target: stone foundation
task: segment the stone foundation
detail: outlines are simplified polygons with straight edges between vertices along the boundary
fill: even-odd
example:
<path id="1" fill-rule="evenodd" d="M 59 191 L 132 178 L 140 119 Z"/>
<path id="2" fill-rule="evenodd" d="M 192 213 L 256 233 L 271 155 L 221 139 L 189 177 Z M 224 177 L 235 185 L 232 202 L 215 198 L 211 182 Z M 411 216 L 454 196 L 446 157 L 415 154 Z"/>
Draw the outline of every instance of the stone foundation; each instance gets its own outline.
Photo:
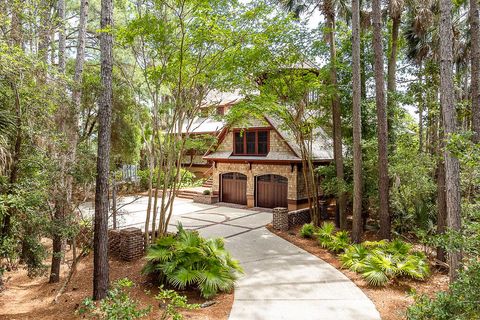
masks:
<path id="1" fill-rule="evenodd" d="M 208 204 L 213 204 L 218 203 L 219 199 L 218 195 L 207 195 L 199 194 L 193 196 L 193 202 L 197 203 Z"/>
<path id="2" fill-rule="evenodd" d="M 298 225 L 302 225 L 311 221 L 310 211 L 309 207 L 304 209 L 296 210 L 297 211 L 292 211 L 288 213 L 288 221 L 289 229 L 293 227 Z"/>
<path id="3" fill-rule="evenodd" d="M 310 211 L 308 208 L 289 212 L 287 208 L 273 208 L 273 220 L 272 224 L 274 229 L 282 231 L 288 231 L 295 226 L 300 225 L 311 222 Z"/>

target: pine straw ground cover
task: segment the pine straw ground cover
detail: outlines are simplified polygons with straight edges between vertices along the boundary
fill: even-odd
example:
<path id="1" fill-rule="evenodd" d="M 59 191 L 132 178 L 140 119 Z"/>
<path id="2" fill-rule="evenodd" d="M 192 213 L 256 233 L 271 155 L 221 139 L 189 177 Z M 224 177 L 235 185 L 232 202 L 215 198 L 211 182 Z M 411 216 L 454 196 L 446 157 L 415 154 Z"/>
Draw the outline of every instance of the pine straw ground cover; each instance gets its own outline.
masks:
<path id="1" fill-rule="evenodd" d="M 270 224 L 266 227 L 272 232 L 295 245 L 325 261 L 339 270 L 351 280 L 373 301 L 383 320 L 401 320 L 406 319 L 405 313 L 408 306 L 412 304 L 414 301 L 410 294 L 411 291 L 432 295 L 436 292 L 447 290 L 448 286 L 448 275 L 431 267 L 431 275 L 424 281 L 417 281 L 409 279 L 401 279 L 391 282 L 386 287 L 374 287 L 367 285 L 366 281 L 358 274 L 350 270 L 341 268 L 341 263 L 338 256 L 320 247 L 316 239 L 306 239 L 299 236 L 300 225 L 289 231 L 278 231 L 273 229 Z M 366 240 L 374 240 L 373 235 L 366 233 Z"/>
<path id="2" fill-rule="evenodd" d="M 68 268 L 63 266 L 62 281 L 58 284 L 48 284 L 48 276 L 31 279 L 27 277 L 26 271 L 20 268 L 15 271 L 7 272 L 3 275 L 6 282 L 4 291 L 0 292 L 0 320 L 14 320 L 45 319 L 51 320 L 66 319 L 82 319 L 82 316 L 74 315 L 83 300 L 92 294 L 93 261 L 93 253 L 80 262 L 78 269 L 64 293 L 56 304 L 52 303 L 68 272 Z M 130 263 L 112 258 L 110 262 L 110 282 L 127 277 L 135 283 L 134 287 L 129 290 L 132 298 L 138 301 L 140 309 L 152 305 L 152 312 L 142 319 L 158 319 L 162 313 L 158 306 L 159 302 L 153 298 L 158 293 L 158 289 L 150 284 L 145 276 L 140 273 L 146 262 L 144 258 Z M 228 319 L 233 301 L 233 293 L 220 294 L 211 299 L 215 304 L 205 308 L 182 312 L 185 319 L 214 320 L 221 320 Z M 187 296 L 189 303 L 202 303 L 207 301 L 199 296 L 198 292 L 188 291 L 178 292 Z M 144 291 L 150 291 L 149 295 Z"/>

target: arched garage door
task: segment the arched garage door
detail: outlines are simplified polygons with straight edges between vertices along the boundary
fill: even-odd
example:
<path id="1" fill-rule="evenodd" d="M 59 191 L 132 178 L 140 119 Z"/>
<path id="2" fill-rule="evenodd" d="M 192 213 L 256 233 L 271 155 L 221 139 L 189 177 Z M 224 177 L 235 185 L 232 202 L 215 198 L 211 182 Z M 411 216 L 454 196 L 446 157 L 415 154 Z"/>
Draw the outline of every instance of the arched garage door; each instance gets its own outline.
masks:
<path id="1" fill-rule="evenodd" d="M 225 202 L 238 204 L 243 205 L 247 204 L 246 192 L 247 188 L 247 176 L 239 173 L 227 173 L 221 175 L 222 186 L 221 189 L 221 201 Z"/>
<path id="2" fill-rule="evenodd" d="M 263 175 L 256 178 L 256 192 L 257 206 L 260 207 L 270 208 L 281 207 L 288 207 L 287 199 L 288 179 L 282 176 L 276 175 Z"/>

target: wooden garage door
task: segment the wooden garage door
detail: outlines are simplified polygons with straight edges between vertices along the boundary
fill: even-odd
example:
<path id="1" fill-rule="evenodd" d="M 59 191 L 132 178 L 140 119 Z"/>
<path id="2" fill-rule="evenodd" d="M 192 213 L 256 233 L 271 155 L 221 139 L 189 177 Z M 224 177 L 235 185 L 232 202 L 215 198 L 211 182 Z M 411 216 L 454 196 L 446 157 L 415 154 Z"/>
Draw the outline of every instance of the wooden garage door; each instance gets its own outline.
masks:
<path id="1" fill-rule="evenodd" d="M 247 204 L 246 192 L 247 186 L 247 176 L 239 173 L 227 173 L 222 175 L 222 199 L 221 201 L 225 202 L 238 204 L 245 205 Z"/>
<path id="2" fill-rule="evenodd" d="M 288 180 L 284 177 L 277 175 L 264 175 L 257 177 L 256 185 L 257 205 L 259 207 L 271 208 L 280 207 L 288 207 L 287 198 Z"/>

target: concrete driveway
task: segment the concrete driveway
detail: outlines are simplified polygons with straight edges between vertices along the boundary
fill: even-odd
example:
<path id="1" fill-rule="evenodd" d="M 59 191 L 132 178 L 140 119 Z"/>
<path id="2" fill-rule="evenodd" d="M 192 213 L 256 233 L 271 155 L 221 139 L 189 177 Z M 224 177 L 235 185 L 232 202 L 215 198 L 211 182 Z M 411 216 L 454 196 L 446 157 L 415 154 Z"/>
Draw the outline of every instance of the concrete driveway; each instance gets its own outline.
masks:
<path id="1" fill-rule="evenodd" d="M 194 203 L 190 200 L 176 199 L 170 228 L 174 232 L 176 223 L 181 222 L 186 228 L 198 230 L 204 237 L 224 237 L 226 246 L 235 258 L 239 260 L 246 274 L 238 281 L 235 291 L 234 303 L 230 315 L 231 320 L 323 319 L 340 320 L 378 320 L 380 316 L 374 305 L 356 285 L 331 265 L 269 232 L 264 226 L 272 221 L 272 214 L 268 212 Z M 132 226 L 143 228 L 147 199 L 143 197 L 122 208 L 118 224 L 122 227 Z M 134 198 L 124 198 L 122 202 L 127 203 Z"/>

